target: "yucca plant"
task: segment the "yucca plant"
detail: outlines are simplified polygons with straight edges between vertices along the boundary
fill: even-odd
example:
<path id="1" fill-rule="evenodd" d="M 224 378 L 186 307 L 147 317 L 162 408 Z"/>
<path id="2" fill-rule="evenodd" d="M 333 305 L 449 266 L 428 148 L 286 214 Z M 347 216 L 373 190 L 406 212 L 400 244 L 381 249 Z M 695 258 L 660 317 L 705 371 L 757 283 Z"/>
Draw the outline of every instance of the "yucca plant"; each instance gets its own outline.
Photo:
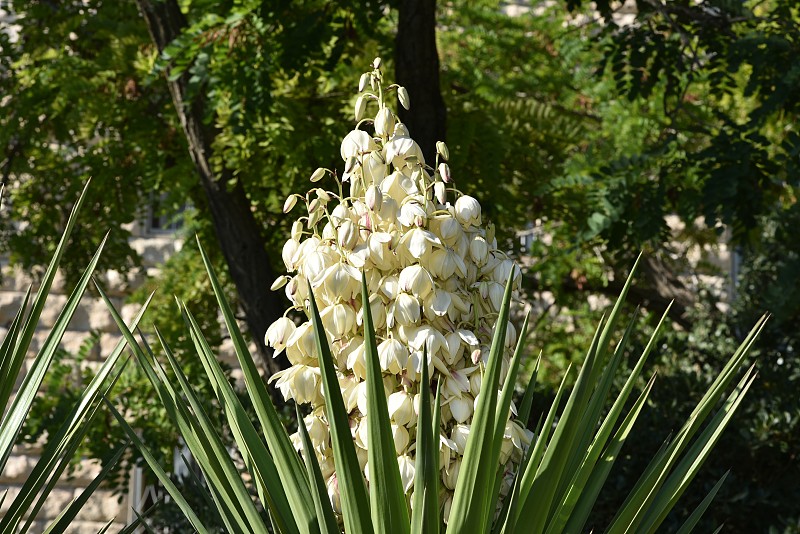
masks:
<path id="1" fill-rule="evenodd" d="M 385 102 L 392 90 L 408 108 L 408 94 L 399 86 L 384 87 L 379 59 L 362 78 L 355 112 L 360 125 L 373 125 L 374 135 L 357 127 L 341 144 L 345 168 L 340 182 L 333 171 L 316 170 L 312 182 L 332 174 L 339 189 L 335 194 L 319 188 L 287 199 L 286 212 L 300 199 L 308 212 L 296 223 L 283 254 L 288 269 L 297 274 L 279 279 L 273 288 L 285 286 L 294 308 L 309 319 L 299 326 L 289 318 L 280 319 L 267 331 L 267 342 L 286 353 L 293 367 L 275 377 L 284 395 L 310 407 L 311 413 L 303 418 L 298 407 L 298 432 L 291 437 L 283 425 L 204 250 L 199 247 L 243 373 L 245 388 L 257 420 L 253 422 L 221 368 L 186 304 L 178 300 L 178 307 L 227 420 L 230 436 L 219 436 L 159 330 L 155 332 L 172 373 L 168 373 L 143 339 L 140 344 L 98 287 L 141 366 L 202 471 L 207 500 L 229 532 L 418 532 L 579 532 L 584 529 L 596 499 L 654 383 L 653 376 L 632 404 L 628 402 L 665 320 L 666 312 L 617 396 L 610 394 L 631 334 L 632 321 L 613 351 L 610 344 L 636 265 L 613 309 L 600 323 L 571 391 L 562 382 L 552 406 L 533 429 L 523 428 L 530 415 L 535 374 L 513 419 L 512 396 L 524 350 L 527 320 L 518 337 L 508 318 L 520 270 L 498 250 L 491 228 L 482 227 L 478 200 L 460 194 L 452 185 L 445 146 L 439 144 L 436 166 L 426 166 L 419 149 Z M 762 318 L 728 362 L 680 430 L 664 443 L 607 528 L 608 532 L 655 532 L 700 468 L 755 378 L 753 366 L 741 373 L 748 350 L 765 322 Z M 198 532 L 210 532 L 121 415 L 108 405 L 168 492 Z M 719 481 L 680 531 L 691 531 L 723 481 Z M 370 101 L 377 102 L 376 119 L 361 119 Z"/>
<path id="2" fill-rule="evenodd" d="M 29 353 L 32 339 L 54 281 L 60 261 L 70 237 L 85 196 L 85 189 L 73 208 L 60 241 L 35 295 L 31 300 L 32 287 L 28 288 L 23 300 L 0 345 L 0 405 L 4 408 L 0 431 L 0 474 L 5 470 L 23 424 L 65 332 L 85 292 L 101 254 L 105 240 L 101 244 L 73 290 L 41 348 L 30 361 L 19 388 L 15 392 L 14 388 L 25 360 Z M 125 341 L 120 340 L 55 433 L 50 435 L 37 463 L 13 500 L 4 491 L 0 498 L 0 503 L 10 498 L 7 509 L 0 519 L 0 533 L 9 534 L 28 531 L 45 501 L 74 456 L 102 402 L 102 396 L 109 394 L 119 374 Z M 45 532 L 59 533 L 64 531 L 119 460 L 128 446 L 124 446 L 117 450 L 88 487 L 76 498 L 46 527 Z M 129 327 L 135 328 L 143 313 L 145 305 Z M 115 519 L 111 518 L 101 532 L 106 531 Z"/>

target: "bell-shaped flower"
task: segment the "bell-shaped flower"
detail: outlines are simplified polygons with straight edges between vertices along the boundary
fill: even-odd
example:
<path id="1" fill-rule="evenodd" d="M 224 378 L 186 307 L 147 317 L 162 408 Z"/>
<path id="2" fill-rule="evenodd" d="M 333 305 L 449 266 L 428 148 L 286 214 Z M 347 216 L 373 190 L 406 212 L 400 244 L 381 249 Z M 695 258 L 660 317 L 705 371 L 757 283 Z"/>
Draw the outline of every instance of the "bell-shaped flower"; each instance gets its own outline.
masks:
<path id="1" fill-rule="evenodd" d="M 387 400 L 387 404 L 390 418 L 394 424 L 403 425 L 408 425 L 414 419 L 415 415 L 412 395 L 403 390 L 390 394 Z"/>
<path id="2" fill-rule="evenodd" d="M 442 481 L 445 487 L 450 490 L 454 490 L 455 489 L 461 464 L 461 458 L 454 460 L 444 468 L 444 476 Z"/>
<path id="3" fill-rule="evenodd" d="M 383 195 L 391 198 L 400 204 L 408 195 L 416 195 L 420 192 L 417 186 L 411 178 L 398 171 L 395 171 L 383 179 L 380 184 L 380 188 Z"/>
<path id="4" fill-rule="evenodd" d="M 449 400 L 449 406 L 453 419 L 459 423 L 464 423 L 471 417 L 474 411 L 474 401 L 469 395 L 465 394 L 460 397 L 454 397 Z"/>
<path id="5" fill-rule="evenodd" d="M 373 138 L 367 132 L 360 130 L 354 130 L 346 135 L 342 142 L 340 152 L 342 159 L 346 161 L 353 156 L 357 158 L 363 154 L 377 149 L 377 146 Z"/>
<path id="6" fill-rule="evenodd" d="M 286 317 L 281 317 L 270 325 L 265 335 L 265 344 L 274 348 L 273 357 L 277 356 L 285 349 L 287 341 L 296 329 L 295 323 L 290 319 Z"/>
<path id="7" fill-rule="evenodd" d="M 457 199 L 454 207 L 455 215 L 459 222 L 466 228 L 473 226 L 480 226 L 481 222 L 481 206 L 475 198 L 467 195 L 463 195 Z"/>
<path id="8" fill-rule="evenodd" d="M 327 333 L 331 334 L 334 339 L 340 339 L 354 330 L 356 323 L 356 313 L 349 304 L 339 303 L 327 307 L 321 311 L 320 315 L 324 328 Z"/>
<path id="9" fill-rule="evenodd" d="M 438 216 L 432 219 L 431 224 L 431 229 L 436 235 L 440 237 L 443 243 L 451 247 L 455 245 L 464 233 L 464 231 L 458 220 L 457 220 L 448 214 L 444 216 Z"/>
<path id="10" fill-rule="evenodd" d="M 428 272 L 418 264 L 405 267 L 400 273 L 399 278 L 399 285 L 400 291 L 409 293 L 421 300 L 425 299 L 433 290 L 433 280 Z"/>
<path id="11" fill-rule="evenodd" d="M 391 163 L 396 169 L 400 169 L 406 166 L 410 163 L 415 164 L 424 165 L 425 161 L 422 151 L 417 143 L 409 137 L 395 135 L 385 146 L 386 161 Z"/>
<path id="12" fill-rule="evenodd" d="M 394 424 L 391 427 L 396 453 L 399 455 L 403 454 L 406 450 L 410 441 L 410 436 L 406 426 Z"/>
<path id="13" fill-rule="evenodd" d="M 427 219 L 427 214 L 423 205 L 415 201 L 410 201 L 402 204 L 400 208 L 400 212 L 397 218 L 400 223 L 405 227 L 420 226 L 424 226 Z"/>
<path id="14" fill-rule="evenodd" d="M 334 302 L 338 299 L 348 301 L 353 299 L 360 295 L 361 288 L 360 286 L 361 276 L 359 271 L 346 263 L 338 262 L 329 267 L 316 278 L 312 282 L 312 288 L 319 289 L 325 295 L 327 302 Z"/>
<path id="15" fill-rule="evenodd" d="M 294 239 L 288 239 L 285 243 L 282 249 L 282 258 L 285 266 L 288 272 L 292 272 L 296 270 L 295 261 L 295 255 L 300 245 L 298 241 Z"/>
<path id="16" fill-rule="evenodd" d="M 330 476 L 326 484 L 326 487 L 331 504 L 333 510 L 335 514 L 341 515 L 342 511 L 338 481 L 335 472 Z"/>
<path id="17" fill-rule="evenodd" d="M 393 269 L 397 264 L 397 258 L 393 251 L 389 248 L 392 241 L 392 236 L 384 232 L 374 232 L 367 238 L 367 247 L 369 251 L 369 262 L 378 269 L 389 271 Z"/>
<path id="18" fill-rule="evenodd" d="M 403 235 L 400 240 L 400 248 L 398 252 L 401 256 L 401 259 L 408 264 L 413 263 L 429 255 L 431 251 L 432 245 L 441 245 L 441 241 L 431 232 L 418 227 L 414 227 Z"/>
<path id="19" fill-rule="evenodd" d="M 377 294 L 374 293 L 369 296 L 369 304 L 373 323 L 373 327 L 377 330 L 383 329 L 386 324 L 386 307 L 381 297 Z M 362 307 L 358 312 L 356 317 L 357 325 L 362 326 L 364 317 L 364 308 Z"/>
<path id="20" fill-rule="evenodd" d="M 463 455 L 466 449 L 466 444 L 469 437 L 470 429 L 469 425 L 459 423 L 454 426 L 451 432 L 451 438 L 456 448 L 455 449 L 458 454 Z"/>
<path id="21" fill-rule="evenodd" d="M 391 136 L 394 132 L 396 121 L 394 115 L 389 108 L 383 107 L 385 108 L 380 109 L 375 118 L 374 126 L 376 134 L 383 137 Z"/>
<path id="22" fill-rule="evenodd" d="M 285 400 L 294 399 L 297 403 L 304 404 L 316 401 L 320 396 L 320 368 L 297 364 L 285 370 L 280 371 L 276 373 L 270 378 L 270 382 L 274 382 L 281 392 Z"/>
<path id="23" fill-rule="evenodd" d="M 471 258 L 479 267 L 485 264 L 488 258 L 489 252 L 489 246 L 484 237 L 476 235 L 471 238 L 469 249 Z"/>
<path id="24" fill-rule="evenodd" d="M 378 353 L 380 365 L 382 370 L 393 374 L 399 374 L 407 365 L 409 354 L 408 348 L 401 342 L 392 338 L 385 340 L 378 345 Z"/>
<path id="25" fill-rule="evenodd" d="M 462 258 L 450 247 L 447 247 L 433 251 L 430 262 L 431 269 L 435 276 L 441 279 L 447 279 L 456 274 L 463 279 L 466 275 L 466 266 Z"/>
<path id="26" fill-rule="evenodd" d="M 421 309 L 419 301 L 413 296 L 406 293 L 400 293 L 391 306 L 387 319 L 387 325 L 395 321 L 399 324 L 407 326 L 416 324 L 420 321 L 421 315 Z"/>
<path id="27" fill-rule="evenodd" d="M 415 461 L 411 457 L 405 454 L 398 457 L 398 465 L 400 473 L 401 481 L 405 493 L 409 492 L 413 486 L 414 481 Z"/>

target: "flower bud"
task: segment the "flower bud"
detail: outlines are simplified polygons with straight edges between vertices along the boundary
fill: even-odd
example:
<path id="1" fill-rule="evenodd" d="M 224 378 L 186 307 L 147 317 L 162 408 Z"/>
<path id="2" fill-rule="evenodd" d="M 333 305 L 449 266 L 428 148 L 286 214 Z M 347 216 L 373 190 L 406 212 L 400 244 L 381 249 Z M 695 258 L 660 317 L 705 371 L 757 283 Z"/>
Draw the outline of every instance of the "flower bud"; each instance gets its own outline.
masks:
<path id="1" fill-rule="evenodd" d="M 275 291 L 285 286 L 291 278 L 291 277 L 284 275 L 277 278 L 273 283 L 270 288 L 271 291 Z"/>
<path id="2" fill-rule="evenodd" d="M 440 204 L 446 204 L 447 199 L 446 194 L 446 187 L 444 183 L 438 181 L 434 183 L 434 196 Z"/>
<path id="3" fill-rule="evenodd" d="M 436 146 L 436 151 L 440 156 L 442 160 L 447 161 L 449 160 L 449 151 L 447 145 L 442 141 L 437 141 Z"/>
<path id="4" fill-rule="evenodd" d="M 378 111 L 374 122 L 376 135 L 386 137 L 391 136 L 394 131 L 395 123 L 395 117 L 389 108 L 384 107 Z"/>
<path id="5" fill-rule="evenodd" d="M 382 59 L 379 57 L 377 57 L 373 60 L 372 65 L 373 69 L 379 69 L 382 63 Z"/>
<path id="6" fill-rule="evenodd" d="M 360 78 L 358 88 L 358 92 L 363 92 L 370 80 L 370 73 L 363 73 Z"/>
<path id="7" fill-rule="evenodd" d="M 406 449 L 410 441 L 409 433 L 405 426 L 401 425 L 391 425 L 392 432 L 396 453 L 399 455 L 403 453 Z"/>
<path id="8" fill-rule="evenodd" d="M 452 182 L 449 165 L 446 163 L 439 163 L 438 170 L 440 175 L 444 183 L 448 183 Z"/>
<path id="9" fill-rule="evenodd" d="M 343 249 L 348 250 L 352 250 L 358 242 L 358 230 L 356 225 L 349 219 L 342 222 L 337 231 L 337 244 Z"/>
<path id="10" fill-rule="evenodd" d="M 375 185 L 371 185 L 367 190 L 365 196 L 365 202 L 367 206 L 371 211 L 378 212 L 380 211 L 382 203 L 383 195 L 379 187 Z"/>
<path id="11" fill-rule="evenodd" d="M 302 236 L 303 228 L 302 222 L 298 220 L 293 223 L 291 231 L 291 239 L 299 242 Z"/>
<path id="12" fill-rule="evenodd" d="M 297 201 L 297 195 L 291 194 L 285 201 L 283 207 L 283 213 L 287 213 L 292 210 L 295 205 Z"/>
<path id="13" fill-rule="evenodd" d="M 323 168 L 317 168 L 311 176 L 310 179 L 311 182 L 317 182 L 322 179 L 325 175 L 327 171 Z"/>
<path id="14" fill-rule="evenodd" d="M 410 100 L 409 95 L 405 87 L 400 86 L 402 87 L 398 87 L 397 92 L 398 99 L 400 103 L 406 110 L 410 110 Z"/>
<path id="15" fill-rule="evenodd" d="M 356 99 L 355 110 L 355 120 L 360 121 L 363 117 L 366 110 L 367 100 L 367 95 L 361 95 Z"/>

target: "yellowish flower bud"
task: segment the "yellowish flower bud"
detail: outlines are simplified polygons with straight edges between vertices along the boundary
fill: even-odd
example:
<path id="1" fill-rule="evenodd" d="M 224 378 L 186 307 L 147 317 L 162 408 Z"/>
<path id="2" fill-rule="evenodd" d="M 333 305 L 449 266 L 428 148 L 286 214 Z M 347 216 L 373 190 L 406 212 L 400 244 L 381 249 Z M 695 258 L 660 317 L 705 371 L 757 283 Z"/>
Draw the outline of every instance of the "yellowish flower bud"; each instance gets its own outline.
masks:
<path id="1" fill-rule="evenodd" d="M 288 196 L 284 203 L 283 208 L 283 213 L 287 213 L 291 211 L 296 204 L 297 200 L 297 195 L 292 195 Z"/>
<path id="2" fill-rule="evenodd" d="M 440 156 L 442 160 L 447 161 L 449 160 L 449 151 L 447 145 L 442 141 L 437 141 L 436 146 L 436 151 Z"/>
<path id="3" fill-rule="evenodd" d="M 401 104 L 406 110 L 410 110 L 410 100 L 409 95 L 405 87 L 399 87 L 397 90 L 398 99 Z"/>
<path id="4" fill-rule="evenodd" d="M 323 168 L 317 168 L 311 176 L 310 179 L 311 182 L 317 182 L 322 179 L 325 175 L 327 171 Z"/>
<path id="5" fill-rule="evenodd" d="M 378 111 L 375 120 L 375 130 L 376 134 L 383 137 L 387 137 L 393 134 L 396 121 L 393 114 L 389 108 L 384 107 Z"/>

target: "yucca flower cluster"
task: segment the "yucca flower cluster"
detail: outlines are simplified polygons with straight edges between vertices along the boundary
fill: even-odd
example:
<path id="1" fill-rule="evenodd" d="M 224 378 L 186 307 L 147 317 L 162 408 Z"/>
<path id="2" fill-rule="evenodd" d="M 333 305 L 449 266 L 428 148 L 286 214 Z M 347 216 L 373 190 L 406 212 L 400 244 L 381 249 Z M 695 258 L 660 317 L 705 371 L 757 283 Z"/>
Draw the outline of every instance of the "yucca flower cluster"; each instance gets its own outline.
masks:
<path id="1" fill-rule="evenodd" d="M 465 447 L 494 328 L 509 276 L 518 289 L 521 275 L 518 266 L 498 249 L 492 225 L 483 225 L 480 202 L 455 188 L 447 161 L 449 156 L 446 144 L 438 142 L 436 160 L 430 167 L 419 147 L 385 101 L 393 91 L 407 110 L 410 97 L 404 88 L 393 84 L 384 88 L 379 59 L 374 60 L 371 71 L 362 75 L 355 110 L 357 125 L 342 141 L 343 174 L 320 168 L 311 177 L 312 183 L 332 175 L 339 189 L 335 193 L 317 187 L 304 195 L 290 195 L 283 208 L 288 214 L 299 202 L 306 210 L 293 224 L 291 237 L 283 246 L 282 257 L 290 276 L 281 276 L 271 289 L 284 289 L 295 310 L 308 313 L 308 283 L 320 308 L 361 465 L 369 481 L 366 421 L 366 375 L 361 303 L 361 272 L 365 272 L 398 463 L 405 492 L 410 495 L 413 484 L 419 388 L 441 388 L 440 460 L 443 493 L 440 497 L 446 519 Z M 312 325 L 308 320 L 299 325 L 286 315 L 270 325 L 265 340 L 278 354 L 285 351 L 291 367 L 270 377 L 285 397 L 310 406 L 312 411 L 305 419 L 335 510 L 339 512 L 337 482 Z M 530 432 L 510 419 L 506 426 L 500 459 L 510 472 L 531 440 Z M 503 378 L 518 336 L 513 325 L 508 322 Z M 421 384 L 421 361 L 427 346 L 430 384 Z M 368 109 L 378 107 L 374 118 L 364 118 Z"/>

